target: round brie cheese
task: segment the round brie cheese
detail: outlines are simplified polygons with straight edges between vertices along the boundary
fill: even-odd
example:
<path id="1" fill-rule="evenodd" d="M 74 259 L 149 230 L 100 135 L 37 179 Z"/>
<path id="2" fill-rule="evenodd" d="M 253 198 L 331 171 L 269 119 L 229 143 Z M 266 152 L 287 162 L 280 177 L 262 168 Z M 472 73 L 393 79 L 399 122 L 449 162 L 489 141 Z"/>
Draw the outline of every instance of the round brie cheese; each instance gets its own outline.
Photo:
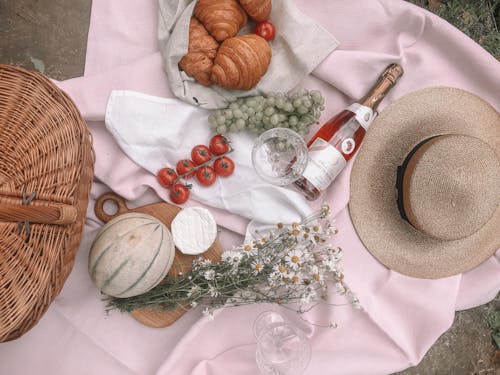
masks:
<path id="1" fill-rule="evenodd" d="M 171 224 L 171 230 L 175 246 L 184 254 L 193 255 L 201 254 L 209 249 L 214 242 L 217 236 L 217 225 L 212 215 L 207 209 L 200 207 L 190 207 L 182 210 L 176 215 Z"/>

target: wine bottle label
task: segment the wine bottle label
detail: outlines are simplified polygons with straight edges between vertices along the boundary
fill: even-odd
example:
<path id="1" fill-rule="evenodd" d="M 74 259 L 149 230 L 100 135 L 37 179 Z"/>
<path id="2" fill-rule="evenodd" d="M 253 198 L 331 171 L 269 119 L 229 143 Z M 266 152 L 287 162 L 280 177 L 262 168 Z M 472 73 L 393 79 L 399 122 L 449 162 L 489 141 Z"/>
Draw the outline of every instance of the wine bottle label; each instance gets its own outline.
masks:
<path id="1" fill-rule="evenodd" d="M 353 103 L 346 109 L 348 110 L 354 113 L 355 113 L 355 118 L 366 131 L 368 128 L 371 124 L 375 117 L 372 109 L 371 108 L 357 103 Z"/>
<path id="2" fill-rule="evenodd" d="M 330 144 L 321 138 L 317 138 L 309 148 L 309 161 L 303 175 L 313 186 L 319 190 L 325 190 L 333 181 L 346 165 L 346 161 L 340 152 Z"/>

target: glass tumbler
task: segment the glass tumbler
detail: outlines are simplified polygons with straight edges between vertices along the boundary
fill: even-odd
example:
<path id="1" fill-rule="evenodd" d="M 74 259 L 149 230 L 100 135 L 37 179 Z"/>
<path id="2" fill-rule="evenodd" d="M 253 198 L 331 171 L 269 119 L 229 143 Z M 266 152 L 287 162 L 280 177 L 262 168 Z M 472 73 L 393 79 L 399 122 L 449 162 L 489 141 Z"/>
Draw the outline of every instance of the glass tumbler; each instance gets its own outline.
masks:
<path id="1" fill-rule="evenodd" d="M 257 339 L 256 362 L 261 374 L 266 375 L 270 374 L 291 375 L 299 375 L 303 373 L 309 362 L 311 354 L 310 344 L 303 331 L 294 325 L 287 321 L 279 314 L 272 312 L 265 312 L 258 317 L 254 324 L 254 332 Z"/>

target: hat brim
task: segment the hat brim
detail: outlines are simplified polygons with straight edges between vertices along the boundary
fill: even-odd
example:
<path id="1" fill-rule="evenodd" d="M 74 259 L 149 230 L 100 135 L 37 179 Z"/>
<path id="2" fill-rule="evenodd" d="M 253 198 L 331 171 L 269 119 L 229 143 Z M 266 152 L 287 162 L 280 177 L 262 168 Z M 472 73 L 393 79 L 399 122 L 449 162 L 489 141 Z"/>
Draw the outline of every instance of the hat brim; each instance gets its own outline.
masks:
<path id="1" fill-rule="evenodd" d="M 397 205 L 396 179 L 398 167 L 413 148 L 423 140 L 434 136 L 446 134 L 458 134 L 476 137 L 491 145 L 500 161 L 500 115 L 489 103 L 470 93 L 459 89 L 444 87 L 435 87 L 421 90 L 408 94 L 385 109 L 372 124 L 358 153 L 351 172 L 349 210 L 353 224 L 361 240 L 368 250 L 382 263 L 391 269 L 409 276 L 421 278 L 441 278 L 465 272 L 477 266 L 495 253 L 500 246 L 500 206 L 485 226 L 469 237 L 453 241 L 437 240 L 418 231 L 400 216 Z"/>

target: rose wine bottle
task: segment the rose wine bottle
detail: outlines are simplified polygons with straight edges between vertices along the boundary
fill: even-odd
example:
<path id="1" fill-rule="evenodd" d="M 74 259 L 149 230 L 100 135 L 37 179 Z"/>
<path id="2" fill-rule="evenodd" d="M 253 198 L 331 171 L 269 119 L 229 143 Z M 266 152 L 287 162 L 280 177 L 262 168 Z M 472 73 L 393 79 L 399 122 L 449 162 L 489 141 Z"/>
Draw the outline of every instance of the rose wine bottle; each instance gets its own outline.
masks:
<path id="1" fill-rule="evenodd" d="M 294 187 L 303 193 L 307 199 L 314 200 L 318 198 L 321 192 L 329 186 L 343 169 L 358 149 L 365 135 L 367 129 L 375 117 L 377 107 L 387 93 L 394 85 L 404 72 L 399 64 L 391 64 L 382 74 L 376 83 L 366 96 L 358 103 L 354 103 L 324 124 L 308 142 L 308 150 L 309 160 L 301 178 L 294 182 Z"/>

